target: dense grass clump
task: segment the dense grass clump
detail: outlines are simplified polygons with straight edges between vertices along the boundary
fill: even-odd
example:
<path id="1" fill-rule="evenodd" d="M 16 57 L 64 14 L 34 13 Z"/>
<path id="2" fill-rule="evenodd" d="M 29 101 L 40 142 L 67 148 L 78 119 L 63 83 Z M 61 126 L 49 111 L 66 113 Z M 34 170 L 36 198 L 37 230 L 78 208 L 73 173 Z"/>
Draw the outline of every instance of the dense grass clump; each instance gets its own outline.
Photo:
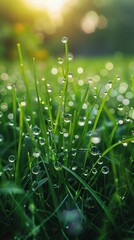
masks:
<path id="1" fill-rule="evenodd" d="M 17 69 L 10 77 L 1 69 L 1 81 L 0 124 L 1 128 L 0 134 L 0 219 L 1 239 L 12 239 L 16 240 L 27 239 L 39 240 L 85 239 L 110 240 L 114 239 L 127 240 L 134 239 L 134 216 L 133 212 L 134 188 L 134 180 L 133 176 L 134 168 L 134 81 L 133 76 L 126 82 L 127 71 L 122 73 L 121 69 L 115 67 L 112 62 L 107 62 L 105 68 L 101 69 L 99 74 L 92 69 L 90 73 L 87 67 L 78 67 L 75 73 L 75 66 L 71 62 L 72 56 L 68 51 L 68 40 L 65 36 L 62 41 L 65 47 L 65 57 L 59 57 L 57 62 L 51 69 L 51 75 L 47 67 L 41 64 L 39 70 L 34 58 L 32 75 L 24 63 L 20 46 L 18 43 L 18 50 L 20 61 L 20 66 L 22 73 L 21 78 Z"/>

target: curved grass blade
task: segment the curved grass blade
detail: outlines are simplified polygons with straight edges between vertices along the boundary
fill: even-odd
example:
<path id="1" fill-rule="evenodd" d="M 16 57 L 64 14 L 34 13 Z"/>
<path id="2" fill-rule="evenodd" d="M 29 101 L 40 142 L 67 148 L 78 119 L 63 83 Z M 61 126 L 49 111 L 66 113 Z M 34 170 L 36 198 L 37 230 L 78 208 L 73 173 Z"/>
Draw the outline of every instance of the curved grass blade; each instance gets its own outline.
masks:
<path id="1" fill-rule="evenodd" d="M 68 168 L 64 166 L 61 167 L 64 169 L 74 176 L 87 190 L 89 193 L 90 191 L 90 193 L 99 205 L 103 210 L 111 223 L 112 223 L 113 226 L 115 227 L 115 226 L 112 215 L 111 214 L 107 207 L 104 203 L 95 192 L 83 179 L 74 172 Z"/>

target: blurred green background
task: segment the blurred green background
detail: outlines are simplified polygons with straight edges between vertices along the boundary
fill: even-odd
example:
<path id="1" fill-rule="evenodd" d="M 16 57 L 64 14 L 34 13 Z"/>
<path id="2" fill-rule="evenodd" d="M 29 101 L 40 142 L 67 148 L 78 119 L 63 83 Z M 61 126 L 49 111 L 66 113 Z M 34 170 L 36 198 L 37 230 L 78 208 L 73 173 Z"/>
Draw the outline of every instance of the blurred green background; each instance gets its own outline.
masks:
<path id="1" fill-rule="evenodd" d="M 134 54 L 134 0 L 56 0 L 0 0 L 0 59 L 6 59 L 8 60 L 17 58 L 16 45 L 19 41 L 28 56 L 34 56 L 41 60 L 45 59 L 49 56 L 54 55 L 58 55 L 62 52 L 60 38 L 65 35 L 69 38 L 69 47 L 71 52 L 76 55 L 90 56 L 93 55 L 103 55 L 112 54 L 116 52 L 120 52 L 124 54 Z"/>

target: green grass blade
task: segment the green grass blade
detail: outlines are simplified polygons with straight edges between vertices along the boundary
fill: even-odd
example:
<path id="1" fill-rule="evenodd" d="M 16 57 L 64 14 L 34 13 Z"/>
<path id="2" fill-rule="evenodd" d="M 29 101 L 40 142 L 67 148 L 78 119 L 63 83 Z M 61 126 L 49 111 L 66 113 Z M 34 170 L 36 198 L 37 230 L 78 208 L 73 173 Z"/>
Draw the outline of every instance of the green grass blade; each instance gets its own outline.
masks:
<path id="1" fill-rule="evenodd" d="M 102 200 L 101 200 L 94 190 L 78 175 L 74 172 L 68 168 L 64 166 L 62 166 L 63 168 L 64 169 L 74 176 L 85 188 L 93 197 L 99 205 L 103 210 L 111 223 L 112 223 L 113 226 L 115 226 L 112 215 L 111 214 L 109 210 Z"/>

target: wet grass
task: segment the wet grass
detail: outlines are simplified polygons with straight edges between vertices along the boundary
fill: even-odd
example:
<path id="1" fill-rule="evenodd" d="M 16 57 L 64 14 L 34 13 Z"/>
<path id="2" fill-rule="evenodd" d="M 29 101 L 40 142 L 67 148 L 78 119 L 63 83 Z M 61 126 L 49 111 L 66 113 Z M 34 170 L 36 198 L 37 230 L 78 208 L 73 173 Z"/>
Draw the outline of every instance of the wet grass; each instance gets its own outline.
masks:
<path id="1" fill-rule="evenodd" d="M 134 236 L 133 212 L 134 188 L 133 174 L 134 170 L 134 153 L 133 149 L 134 139 L 134 80 L 133 76 L 134 62 L 132 58 L 125 58 L 121 55 L 100 59 L 79 59 L 73 60 L 68 51 L 68 42 L 65 36 L 62 40 L 65 51 L 65 56 L 57 61 L 53 60 L 47 63 L 38 63 L 34 58 L 32 64 L 24 61 L 19 43 L 18 49 L 20 64 L 10 66 L 7 71 L 2 63 L 0 67 L 1 86 L 0 91 L 1 96 L 0 101 L 0 195 L 0 219 L 1 239 L 12 239 L 16 240 L 27 239 L 56 239 L 89 239 L 89 234 L 91 239 L 104 240 L 109 239 L 132 240 Z"/>

